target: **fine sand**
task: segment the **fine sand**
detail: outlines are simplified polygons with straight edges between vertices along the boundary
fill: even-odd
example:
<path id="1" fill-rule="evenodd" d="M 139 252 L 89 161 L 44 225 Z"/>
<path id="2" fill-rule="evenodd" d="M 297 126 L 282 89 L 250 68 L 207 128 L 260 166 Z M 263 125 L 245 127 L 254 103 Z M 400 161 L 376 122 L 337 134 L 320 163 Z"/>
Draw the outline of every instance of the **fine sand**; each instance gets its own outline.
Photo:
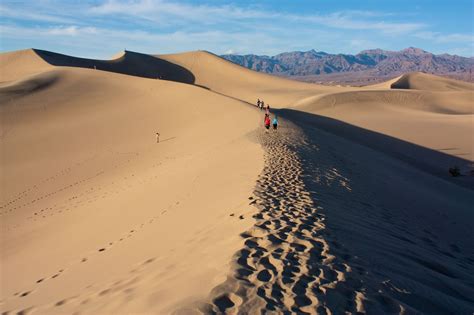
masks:
<path id="1" fill-rule="evenodd" d="M 473 84 L 413 72 L 380 84 L 364 87 L 330 87 L 291 81 L 251 71 L 203 51 L 155 56 L 126 51 L 109 60 L 93 60 L 30 49 L 0 54 L 1 239 L 0 311 L 9 314 L 215 314 L 308 313 L 312 314 L 383 313 L 469 314 L 474 311 L 473 175 Z M 262 127 L 263 113 L 253 105 L 260 97 L 280 119 L 279 131 L 265 131 Z M 452 178 L 447 169 L 458 165 L 463 176 Z"/>

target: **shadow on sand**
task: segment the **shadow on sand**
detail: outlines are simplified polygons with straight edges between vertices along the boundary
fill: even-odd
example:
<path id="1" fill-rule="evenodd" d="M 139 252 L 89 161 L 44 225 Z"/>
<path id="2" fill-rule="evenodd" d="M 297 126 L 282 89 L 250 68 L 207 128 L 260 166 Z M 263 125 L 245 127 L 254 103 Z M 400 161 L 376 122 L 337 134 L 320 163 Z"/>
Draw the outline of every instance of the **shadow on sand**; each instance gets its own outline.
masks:
<path id="1" fill-rule="evenodd" d="M 261 131 L 261 142 L 265 152 L 265 166 L 257 181 L 252 203 L 260 210 L 253 216 L 256 220 L 255 226 L 240 235 L 245 239 L 242 249 L 234 255 L 231 272 L 225 281 L 214 288 L 208 298 L 178 310 L 173 314 L 270 314 L 468 314 L 474 307 L 474 277 L 471 272 L 474 262 L 472 231 L 474 194 L 469 190 L 444 180 L 442 174 L 437 177 L 422 171 L 389 150 L 380 151 L 377 146 L 395 146 L 390 150 L 405 149 L 414 154 L 430 157 L 430 151 L 416 146 L 331 119 L 292 110 L 278 110 L 278 114 L 284 119 L 278 131 Z M 370 149 L 371 141 L 375 141 L 377 145 Z"/>
<path id="2" fill-rule="evenodd" d="M 386 135 L 349 124 L 339 120 L 314 114 L 291 109 L 274 110 L 278 115 L 291 121 L 297 125 L 305 129 L 302 124 L 328 132 L 337 136 L 383 153 L 406 163 L 413 167 L 458 185 L 474 190 L 474 177 L 467 174 L 472 170 L 473 162 L 465 159 L 424 147 L 402 140 Z M 448 169 L 457 165 L 466 176 L 454 178 L 450 176 Z M 350 155 L 351 151 L 346 153 Z"/>
<path id="3" fill-rule="evenodd" d="M 409 314 L 466 314 L 474 310 L 474 294 L 472 269 L 474 265 L 472 230 L 474 196 L 472 192 L 474 177 L 468 176 L 453 178 L 448 174 L 448 167 L 456 165 L 466 170 L 470 161 L 351 125 L 334 119 L 289 109 L 275 111 L 280 116 L 300 127 L 304 134 L 303 139 L 293 139 L 295 150 L 301 162 L 303 180 L 314 204 L 320 206 L 317 213 L 324 218 L 325 228 L 318 231 L 319 236 L 327 241 L 330 251 L 339 263 L 349 265 L 353 271 L 345 275 L 346 281 L 332 293 L 332 298 L 326 300 L 326 306 L 337 315 L 351 309 L 355 299 L 352 295 L 356 292 L 364 292 L 365 298 L 361 303 L 368 314 L 403 313 L 403 309 Z"/>
<path id="4" fill-rule="evenodd" d="M 94 69 L 153 79 L 160 79 L 190 84 L 194 84 L 195 78 L 193 74 L 185 68 L 178 65 L 150 55 L 127 51 L 125 51 L 124 55 L 114 60 L 98 60 L 83 58 L 69 56 L 42 50 L 34 49 L 35 53 L 49 64 L 56 66 L 76 67 Z"/>

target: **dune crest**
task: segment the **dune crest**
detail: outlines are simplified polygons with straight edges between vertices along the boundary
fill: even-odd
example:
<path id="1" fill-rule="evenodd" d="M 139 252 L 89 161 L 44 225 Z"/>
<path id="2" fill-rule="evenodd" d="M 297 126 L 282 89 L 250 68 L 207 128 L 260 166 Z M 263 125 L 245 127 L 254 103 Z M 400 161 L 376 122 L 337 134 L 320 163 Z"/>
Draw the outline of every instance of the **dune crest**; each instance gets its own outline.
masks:
<path id="1" fill-rule="evenodd" d="M 396 89 L 412 89 L 421 90 L 444 91 L 474 91 L 474 84 L 466 82 L 437 76 L 420 72 L 416 72 L 414 73 L 409 73 L 402 76 L 395 82 L 391 84 L 391 88 Z"/>
<path id="2" fill-rule="evenodd" d="M 184 67 L 194 74 L 197 85 L 203 86 L 221 94 L 240 99 L 250 103 L 255 104 L 257 98 L 262 98 L 266 103 L 275 108 L 281 108 L 289 105 L 304 97 L 329 91 L 337 91 L 338 87 L 329 87 L 295 81 L 262 73 L 254 71 L 233 63 L 211 53 L 204 51 L 194 51 L 179 54 L 157 55 L 158 57 L 180 65 Z"/>
<path id="3" fill-rule="evenodd" d="M 112 72 L 152 79 L 160 79 L 192 84 L 195 80 L 193 74 L 181 67 L 168 61 L 145 54 L 129 51 L 125 51 L 111 60 L 99 60 L 75 57 L 60 54 L 42 50 L 34 50 L 35 53 L 48 63 L 54 66 L 78 67 Z"/>
<path id="4" fill-rule="evenodd" d="M 22 79 L 23 77 L 31 75 L 52 69 L 52 67 L 35 53 L 34 49 L 27 49 L 23 50 L 4 53 L 0 53 L 0 81 L 3 82 L 17 80 Z"/>

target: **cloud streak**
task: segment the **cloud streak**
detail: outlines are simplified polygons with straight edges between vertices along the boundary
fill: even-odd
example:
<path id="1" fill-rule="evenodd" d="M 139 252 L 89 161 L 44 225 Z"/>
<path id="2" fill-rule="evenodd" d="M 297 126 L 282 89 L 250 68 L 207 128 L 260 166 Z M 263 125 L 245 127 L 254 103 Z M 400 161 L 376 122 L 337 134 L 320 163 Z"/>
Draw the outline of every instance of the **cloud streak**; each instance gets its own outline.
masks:
<path id="1" fill-rule="evenodd" d="M 185 50 L 206 49 L 218 53 L 232 51 L 241 53 L 274 54 L 284 51 L 317 49 L 332 52 L 354 53 L 369 48 L 398 49 L 425 43 L 439 45 L 440 49 L 449 45 L 469 51 L 473 41 L 473 34 L 435 32 L 426 22 L 408 20 L 402 15 L 391 12 L 363 10 L 342 10 L 334 12 L 319 12 L 315 10 L 286 12 L 275 7 L 251 6 L 241 6 L 234 4 L 195 4 L 187 2 L 164 0 L 108 0 L 104 1 L 88 0 L 77 2 L 64 2 L 56 0 L 45 0 L 24 5 L 4 0 L 0 6 L 0 14 L 2 18 L 1 33 L 6 49 L 30 47 L 39 43 L 46 49 L 62 48 L 65 54 L 82 45 L 88 54 L 101 53 L 107 49 L 111 55 L 116 48 L 125 46 L 145 52 L 172 52 Z"/>
<path id="2" fill-rule="evenodd" d="M 385 17 L 392 15 L 391 13 L 386 13 L 367 11 L 342 11 L 324 15 L 320 14 L 287 14 L 274 11 L 266 11 L 255 8 L 242 8 L 231 5 L 212 6 L 206 5 L 192 5 L 161 0 L 151 0 L 129 1 L 109 0 L 102 4 L 91 8 L 90 12 L 97 15 L 112 15 L 116 14 L 149 20 L 160 23 L 165 19 L 179 19 L 195 22 L 201 22 L 205 24 L 216 23 L 224 21 L 229 22 L 239 22 L 258 19 L 265 21 L 277 21 L 280 23 L 288 23 L 301 22 L 314 24 L 339 29 L 372 30 L 376 30 L 388 33 L 394 33 L 398 34 L 415 31 L 425 27 L 424 23 L 403 23 L 379 21 L 370 19 Z"/>
<path id="3" fill-rule="evenodd" d="M 43 10 L 31 9 L 33 8 L 25 9 L 16 7 L 14 8 L 10 8 L 0 3 L 0 17 L 4 18 L 8 18 L 17 20 L 30 21 L 46 22 L 57 23 L 70 23 L 74 22 L 74 19 L 69 18 L 56 14 L 52 14 L 48 12 L 40 12 Z"/>

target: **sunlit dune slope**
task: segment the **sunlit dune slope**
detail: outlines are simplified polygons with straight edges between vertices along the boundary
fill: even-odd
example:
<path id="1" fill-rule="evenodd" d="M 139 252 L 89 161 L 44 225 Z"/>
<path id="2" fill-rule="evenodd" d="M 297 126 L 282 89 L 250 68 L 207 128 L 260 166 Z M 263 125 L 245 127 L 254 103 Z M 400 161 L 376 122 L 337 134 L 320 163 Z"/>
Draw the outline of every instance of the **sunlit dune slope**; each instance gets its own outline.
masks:
<path id="1" fill-rule="evenodd" d="M 295 102 L 300 99 L 311 95 L 343 90 L 341 88 L 324 86 L 294 81 L 253 71 L 230 62 L 211 53 L 203 51 L 195 51 L 180 54 L 158 55 L 158 57 L 182 66 L 192 72 L 196 79 L 195 84 L 211 89 L 211 90 L 255 104 L 258 98 L 263 99 L 266 103 L 275 108 L 291 106 Z"/>
<path id="2" fill-rule="evenodd" d="M 391 83 L 391 88 L 402 89 L 428 90 L 434 91 L 474 91 L 474 84 L 462 81 L 446 78 L 441 77 L 429 74 L 418 72 L 413 73 L 409 73 L 402 76 L 395 82 Z"/>
<path id="3" fill-rule="evenodd" d="M 20 312 L 25 309 L 42 314 L 84 312 L 89 313 L 110 313 L 155 310 L 160 314 L 188 296 L 206 295 L 228 272 L 227 262 L 240 244 L 239 233 L 250 224 L 249 208 L 242 204 L 250 194 L 262 164 L 261 150 L 252 135 L 260 120 L 259 112 L 247 104 L 192 85 L 74 67 L 55 67 L 43 62 L 32 50 L 1 56 L 0 114 L 1 178 L 0 219 L 2 223 L 1 249 L 2 283 L 0 310 Z M 193 242 L 201 238 L 207 240 L 195 247 Z M 126 292 L 120 298 L 111 292 Z M 163 292 L 163 298 L 155 299 L 157 292 Z M 134 302 L 123 306 L 133 295 Z M 156 138 L 156 132 L 160 132 L 160 144 Z M 230 217 L 229 212 L 237 213 L 235 218 Z M 166 269 L 166 278 L 160 274 Z"/>
<path id="4" fill-rule="evenodd" d="M 474 142 L 472 130 L 473 126 L 473 91 L 463 90 L 398 90 L 365 90 L 318 95 L 304 99 L 296 103 L 295 109 L 312 114 L 333 119 L 347 123 L 397 139 L 446 154 L 461 159 L 457 162 L 445 156 L 441 160 L 427 159 L 423 156 L 418 156 L 414 153 L 400 148 L 392 148 L 393 152 L 397 152 L 398 156 L 406 156 L 423 165 L 429 164 L 440 174 L 446 174 L 447 170 L 455 164 L 463 168 L 465 172 L 469 172 L 470 164 L 474 157 Z M 371 146 L 371 140 L 367 138 L 361 141 Z M 428 86 L 430 82 L 420 83 Z M 333 125 L 334 130 L 338 130 L 336 125 Z"/>
<path id="5" fill-rule="evenodd" d="M 42 72 L 54 68 L 35 53 L 33 49 L 26 49 L 18 51 L 8 52 L 0 54 L 0 83 L 7 81 L 9 81 L 21 79 L 26 76 Z"/>

